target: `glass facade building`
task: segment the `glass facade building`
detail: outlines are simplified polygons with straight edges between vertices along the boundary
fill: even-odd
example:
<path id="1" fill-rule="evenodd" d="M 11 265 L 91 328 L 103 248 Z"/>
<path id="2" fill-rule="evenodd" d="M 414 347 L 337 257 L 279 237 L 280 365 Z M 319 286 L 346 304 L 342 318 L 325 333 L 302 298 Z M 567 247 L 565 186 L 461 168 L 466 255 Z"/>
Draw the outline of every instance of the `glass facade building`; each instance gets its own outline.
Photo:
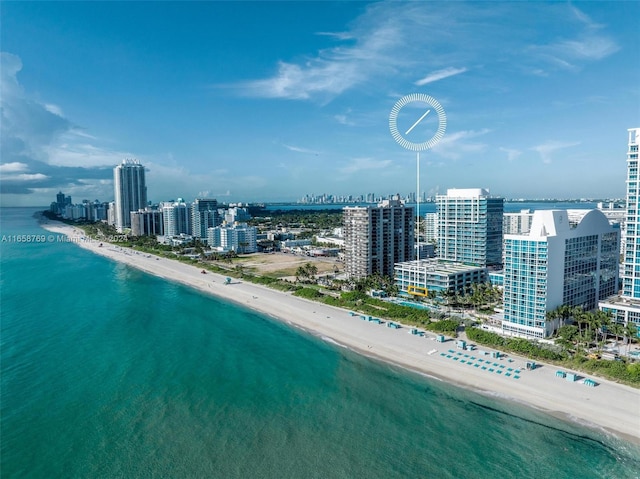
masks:
<path id="1" fill-rule="evenodd" d="M 541 210 L 534 213 L 530 232 L 526 235 L 505 235 L 504 276 L 504 305 L 503 332 L 519 336 L 534 338 L 544 338 L 554 333 L 558 326 L 557 320 L 547 320 L 547 313 L 562 305 L 579 306 L 591 311 L 597 307 L 598 301 L 614 293 L 617 289 L 619 238 L 619 230 L 611 224 L 599 210 L 584 211 L 581 220 L 573 227 L 565 210 Z"/>
<path id="2" fill-rule="evenodd" d="M 114 220 L 117 231 L 123 232 L 125 228 L 131 228 L 131 219 L 130 212 L 135 211 L 144 210 L 147 206 L 147 191 L 145 179 L 145 168 L 136 160 L 123 160 L 122 163 L 114 168 L 114 186 L 115 208 Z"/>
<path id="3" fill-rule="evenodd" d="M 477 266 L 499 266 L 502 262 L 502 235 L 504 198 L 491 197 L 486 189 L 448 189 L 446 195 L 436 195 L 436 203 L 438 219 L 437 227 L 438 257 L 443 260 L 454 261 Z"/>
<path id="4" fill-rule="evenodd" d="M 640 142 L 640 128 L 628 129 L 627 174 L 627 200 L 625 224 L 626 239 L 625 237 L 624 259 L 621 272 L 622 284 L 621 294 L 607 298 L 599 304 L 600 309 L 612 313 L 613 320 L 621 324 L 634 323 L 640 333 L 640 178 L 638 174 L 638 158 Z"/>

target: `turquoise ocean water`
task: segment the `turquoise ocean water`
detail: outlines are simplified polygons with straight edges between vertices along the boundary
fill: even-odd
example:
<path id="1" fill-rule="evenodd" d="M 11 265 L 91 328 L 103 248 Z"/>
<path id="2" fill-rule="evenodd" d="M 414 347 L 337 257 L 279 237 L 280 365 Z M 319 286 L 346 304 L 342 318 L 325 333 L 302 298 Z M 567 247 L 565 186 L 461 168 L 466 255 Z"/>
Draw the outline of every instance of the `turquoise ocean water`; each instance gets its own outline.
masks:
<path id="1" fill-rule="evenodd" d="M 21 244 L 6 242 L 1 244 L 1 474 L 3 478 L 440 478 L 632 478 L 640 476 L 640 448 L 603 433 L 554 418 L 522 406 L 483 396 L 364 357 L 260 315 L 94 255 L 70 243 Z M 43 233 L 32 216 L 35 209 L 2 209 L 0 235 Z"/>

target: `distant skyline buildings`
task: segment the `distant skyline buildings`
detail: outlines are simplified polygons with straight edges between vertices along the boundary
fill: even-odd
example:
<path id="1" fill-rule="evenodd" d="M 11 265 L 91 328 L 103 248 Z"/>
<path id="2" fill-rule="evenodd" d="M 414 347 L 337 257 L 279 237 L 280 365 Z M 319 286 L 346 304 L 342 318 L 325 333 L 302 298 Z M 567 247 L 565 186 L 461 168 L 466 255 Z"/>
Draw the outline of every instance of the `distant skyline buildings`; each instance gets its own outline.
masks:
<path id="1" fill-rule="evenodd" d="M 123 232 L 125 228 L 131 228 L 131 213 L 146 208 L 147 204 L 147 190 L 145 178 L 145 170 L 138 160 L 129 159 L 125 159 L 113 169 L 114 187 L 115 225 L 118 232 Z"/>

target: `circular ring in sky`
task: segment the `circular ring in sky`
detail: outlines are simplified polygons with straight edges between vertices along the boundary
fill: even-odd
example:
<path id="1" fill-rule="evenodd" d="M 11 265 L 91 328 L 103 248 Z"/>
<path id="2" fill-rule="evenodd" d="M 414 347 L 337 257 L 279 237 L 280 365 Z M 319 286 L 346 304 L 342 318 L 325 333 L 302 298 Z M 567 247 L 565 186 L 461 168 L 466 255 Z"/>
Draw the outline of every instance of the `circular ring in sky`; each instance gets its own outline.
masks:
<path id="1" fill-rule="evenodd" d="M 416 151 L 423 151 L 431 148 L 443 138 L 446 128 L 446 115 L 444 110 L 440 103 L 434 98 L 426 94 L 415 93 L 405 96 L 396 102 L 391 111 L 389 117 L 389 127 L 392 136 L 399 145 L 409 150 Z M 412 117 L 406 126 L 411 125 L 403 134 L 398 130 L 398 116 L 401 110 L 406 106 L 414 103 L 426 105 L 420 109 L 415 109 L 419 113 L 415 117 L 415 122 Z M 437 125 L 433 117 L 437 115 Z M 413 135 L 410 135 L 415 128 L 416 130 Z M 424 138 L 426 141 L 416 141 Z"/>

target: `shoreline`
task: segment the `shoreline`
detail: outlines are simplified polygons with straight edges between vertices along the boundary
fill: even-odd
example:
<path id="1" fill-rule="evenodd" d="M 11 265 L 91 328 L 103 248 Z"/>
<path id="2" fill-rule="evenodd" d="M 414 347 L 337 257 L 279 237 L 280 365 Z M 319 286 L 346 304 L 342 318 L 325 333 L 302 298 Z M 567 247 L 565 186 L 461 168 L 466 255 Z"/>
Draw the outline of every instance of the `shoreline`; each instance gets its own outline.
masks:
<path id="1" fill-rule="evenodd" d="M 42 218 L 39 225 L 48 231 L 68 236 L 71 242 L 92 252 L 170 281 L 177 282 L 227 301 L 243 306 L 312 335 L 370 358 L 397 366 L 417 374 L 477 392 L 486 397 L 495 397 L 529 407 L 557 418 L 611 434 L 625 441 L 640 445 L 640 390 L 597 377 L 598 387 L 587 387 L 582 378 L 574 383 L 555 376 L 557 367 L 536 361 L 541 367 L 532 371 L 526 370 L 526 358 L 510 355 L 502 359 L 490 358 L 491 348 L 481 347 L 473 351 L 457 350 L 455 340 L 438 343 L 433 332 L 420 336 L 410 334 L 410 328 L 404 327 L 397 330 L 361 319 L 360 314 L 351 315 L 349 311 L 301 298 L 257 284 L 235 280 L 226 285 L 224 275 L 208 271 L 203 275 L 201 268 L 181 262 L 86 238 L 83 232 L 70 225 Z"/>

